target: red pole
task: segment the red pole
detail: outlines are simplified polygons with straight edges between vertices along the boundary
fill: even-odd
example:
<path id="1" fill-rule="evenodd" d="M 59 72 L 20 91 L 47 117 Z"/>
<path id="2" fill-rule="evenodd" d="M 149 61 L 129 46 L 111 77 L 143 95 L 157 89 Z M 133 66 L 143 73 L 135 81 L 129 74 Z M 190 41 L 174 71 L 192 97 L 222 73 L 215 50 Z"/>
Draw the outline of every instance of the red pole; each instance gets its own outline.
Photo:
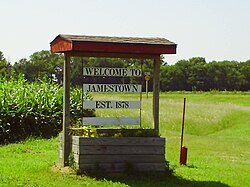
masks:
<path id="1" fill-rule="evenodd" d="M 183 147 L 183 142 L 184 130 L 185 114 L 186 102 L 186 98 L 184 98 L 183 111 L 182 119 L 182 123 L 181 138 L 180 153 L 180 164 L 182 165 L 186 165 L 187 155 L 187 148 L 185 147 Z"/>

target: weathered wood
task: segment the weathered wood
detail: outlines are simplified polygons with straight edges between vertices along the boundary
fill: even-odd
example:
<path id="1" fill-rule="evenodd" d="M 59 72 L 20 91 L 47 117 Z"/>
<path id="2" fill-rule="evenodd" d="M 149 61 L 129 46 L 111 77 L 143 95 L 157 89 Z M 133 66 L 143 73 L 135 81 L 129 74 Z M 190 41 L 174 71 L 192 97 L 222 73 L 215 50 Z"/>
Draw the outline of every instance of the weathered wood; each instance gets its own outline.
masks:
<path id="1" fill-rule="evenodd" d="M 120 146 L 124 145 L 131 146 L 161 146 L 165 145 L 165 138 L 153 137 L 112 137 L 108 137 L 90 138 L 86 138 L 77 136 L 73 136 L 72 143 L 73 145 L 77 145 L 82 146 L 87 145 L 85 146 L 91 145 L 95 146 L 96 145 L 115 145 Z"/>
<path id="2" fill-rule="evenodd" d="M 64 166 L 67 166 L 68 164 L 68 157 L 70 153 L 70 137 L 69 133 L 70 129 L 69 130 L 70 122 L 70 57 L 66 54 L 65 53 L 64 70 L 64 86 L 63 105 L 63 136 L 62 153 L 64 153 L 60 156 L 62 156 L 60 160 Z"/>
<path id="3" fill-rule="evenodd" d="M 122 155 L 133 154 L 138 155 L 142 154 L 147 154 L 158 155 L 165 154 L 165 148 L 161 146 L 135 146 L 113 145 L 115 146 L 107 145 L 109 146 L 105 145 L 88 146 L 84 146 L 72 145 L 72 152 L 74 152 L 76 154 L 96 155 L 115 155 L 124 154 Z"/>
<path id="4" fill-rule="evenodd" d="M 128 172 L 131 170 L 144 172 L 147 171 L 158 171 L 162 172 L 166 170 L 165 159 L 165 138 L 153 137 L 121 137 L 115 138 L 110 137 L 90 138 L 85 138 L 76 136 L 72 136 L 72 152 L 74 156 L 74 160 L 76 164 L 79 168 L 79 172 L 102 172 L 114 173 L 121 172 Z M 62 141 L 62 137 L 60 140 Z M 61 145 L 60 148 L 61 151 Z"/>
<path id="5" fill-rule="evenodd" d="M 56 37 L 54 41 L 53 40 L 53 44 L 51 44 L 51 52 L 66 51 L 68 51 L 72 49 L 72 42 L 71 42 L 59 37 Z"/>
<path id="6" fill-rule="evenodd" d="M 107 125 L 139 125 L 140 123 L 140 117 L 84 117 L 83 120 L 83 124 L 87 126 L 92 125 L 100 125 L 98 126 Z"/>
<path id="7" fill-rule="evenodd" d="M 160 84 L 159 80 L 160 68 L 160 56 L 157 56 L 154 60 L 154 67 L 153 84 L 153 110 L 154 124 L 154 128 L 157 133 L 159 133 L 159 100 Z"/>
<path id="8" fill-rule="evenodd" d="M 124 172 L 128 172 L 132 170 L 140 171 L 145 172 L 151 171 L 158 172 L 163 172 L 166 170 L 166 166 L 165 163 L 133 163 L 133 165 L 132 165 L 128 163 L 97 163 L 95 164 L 80 164 L 79 166 L 81 170 L 80 172 L 89 172 L 89 173 L 98 171 L 102 172 L 115 173 Z"/>
<path id="9" fill-rule="evenodd" d="M 133 166 L 135 170 L 145 172 L 152 171 L 156 172 L 154 171 L 159 172 L 164 172 L 166 169 L 166 164 L 164 159 L 164 162 L 156 163 L 143 163 L 143 161 L 139 163 L 134 163 Z"/>
<path id="10" fill-rule="evenodd" d="M 64 155 L 64 151 L 63 153 L 64 149 L 64 137 L 62 133 L 60 133 L 58 137 L 59 141 L 59 161 L 60 163 L 64 163 L 64 159 L 63 161 Z"/>
<path id="11" fill-rule="evenodd" d="M 126 155 L 122 154 L 116 155 L 87 155 L 81 154 L 83 155 L 74 154 L 74 158 L 77 163 L 80 164 L 91 163 L 89 164 L 100 163 L 139 163 L 143 162 L 144 163 L 161 163 L 165 162 L 165 157 L 162 155 Z"/>

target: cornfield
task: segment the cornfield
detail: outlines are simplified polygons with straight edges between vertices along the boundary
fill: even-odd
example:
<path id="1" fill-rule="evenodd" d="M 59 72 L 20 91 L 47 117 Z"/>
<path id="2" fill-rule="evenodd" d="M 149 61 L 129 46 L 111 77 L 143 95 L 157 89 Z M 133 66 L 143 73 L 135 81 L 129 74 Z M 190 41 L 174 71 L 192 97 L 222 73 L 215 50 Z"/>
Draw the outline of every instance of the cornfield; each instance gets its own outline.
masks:
<path id="1" fill-rule="evenodd" d="M 27 83 L 22 76 L 17 80 L 12 80 L 0 79 L 0 144 L 3 144 L 25 139 L 31 136 L 34 137 L 42 137 L 46 138 L 57 135 L 62 129 L 63 103 L 63 89 L 60 85 L 47 81 L 42 81 L 30 83 Z M 93 115 L 93 111 L 82 111 L 82 99 L 90 98 L 91 96 L 82 92 L 80 89 L 71 89 L 71 119 L 73 123 L 83 116 Z"/>

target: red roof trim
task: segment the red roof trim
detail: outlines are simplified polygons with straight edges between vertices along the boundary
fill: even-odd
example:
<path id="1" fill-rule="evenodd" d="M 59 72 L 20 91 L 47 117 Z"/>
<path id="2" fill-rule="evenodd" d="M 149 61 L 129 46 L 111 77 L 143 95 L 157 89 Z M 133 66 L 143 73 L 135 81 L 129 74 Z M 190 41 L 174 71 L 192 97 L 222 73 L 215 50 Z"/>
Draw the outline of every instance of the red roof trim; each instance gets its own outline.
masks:
<path id="1" fill-rule="evenodd" d="M 176 44 L 165 39 L 161 39 L 157 38 L 156 39 L 150 38 L 145 38 L 143 41 L 143 38 L 138 38 L 106 37 L 107 39 L 105 41 L 105 37 L 89 37 L 92 41 L 88 41 L 88 36 L 74 36 L 72 40 L 66 37 L 61 37 L 64 35 L 59 35 L 50 43 L 52 52 L 90 52 L 95 53 L 93 52 L 102 53 L 119 53 L 142 54 L 176 54 Z M 157 43 L 158 40 L 163 41 L 161 44 Z M 97 38 L 95 42 L 93 38 Z M 112 43 L 111 41 L 112 38 Z"/>
<path id="2" fill-rule="evenodd" d="M 166 46 L 160 45 L 137 44 L 111 43 L 106 43 L 88 42 L 73 42 L 73 51 L 95 52 L 122 53 L 126 53 L 147 54 L 169 54 L 176 53 L 176 45 L 169 45 L 166 49 Z"/>

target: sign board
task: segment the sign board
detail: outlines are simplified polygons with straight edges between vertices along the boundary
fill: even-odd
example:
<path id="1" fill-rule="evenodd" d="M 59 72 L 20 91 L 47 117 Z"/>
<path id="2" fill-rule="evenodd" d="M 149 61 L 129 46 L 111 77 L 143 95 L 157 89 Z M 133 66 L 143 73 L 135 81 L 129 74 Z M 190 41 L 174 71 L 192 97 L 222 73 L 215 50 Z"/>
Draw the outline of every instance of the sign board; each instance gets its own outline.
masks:
<path id="1" fill-rule="evenodd" d="M 107 76 L 124 77 L 141 77 L 142 75 L 141 69 L 122 68 L 111 68 L 93 67 L 87 67 L 83 68 L 83 75 L 86 76 Z"/>
<path id="2" fill-rule="evenodd" d="M 140 117 L 84 117 L 83 120 L 83 125 L 136 125 L 140 124 Z"/>
<path id="3" fill-rule="evenodd" d="M 122 68 L 117 68 L 95 67 L 83 67 L 83 76 L 106 77 L 142 77 L 142 69 Z M 115 92 L 122 93 L 142 93 L 142 85 L 138 84 L 83 84 L 83 90 L 86 92 L 97 92 L 104 93 L 102 92 L 117 93 Z M 98 100 L 94 101 L 83 101 L 83 108 L 88 109 L 130 109 L 141 108 L 141 101 L 126 101 L 104 100 Z M 141 121 L 140 122 L 140 117 L 83 117 L 83 125 L 139 125 Z"/>
<path id="4" fill-rule="evenodd" d="M 84 109 L 125 109 L 140 108 L 141 106 L 141 102 L 139 101 L 124 101 L 104 100 L 99 100 L 97 101 L 84 101 L 83 104 Z"/>
<path id="5" fill-rule="evenodd" d="M 145 77 L 144 77 L 146 81 L 149 81 L 150 79 L 150 75 L 145 75 Z"/>
<path id="6" fill-rule="evenodd" d="M 135 93 L 140 93 L 142 89 L 142 87 L 141 85 L 133 84 L 83 84 L 83 88 L 85 92 L 117 92 L 130 93 L 134 92 Z"/>

